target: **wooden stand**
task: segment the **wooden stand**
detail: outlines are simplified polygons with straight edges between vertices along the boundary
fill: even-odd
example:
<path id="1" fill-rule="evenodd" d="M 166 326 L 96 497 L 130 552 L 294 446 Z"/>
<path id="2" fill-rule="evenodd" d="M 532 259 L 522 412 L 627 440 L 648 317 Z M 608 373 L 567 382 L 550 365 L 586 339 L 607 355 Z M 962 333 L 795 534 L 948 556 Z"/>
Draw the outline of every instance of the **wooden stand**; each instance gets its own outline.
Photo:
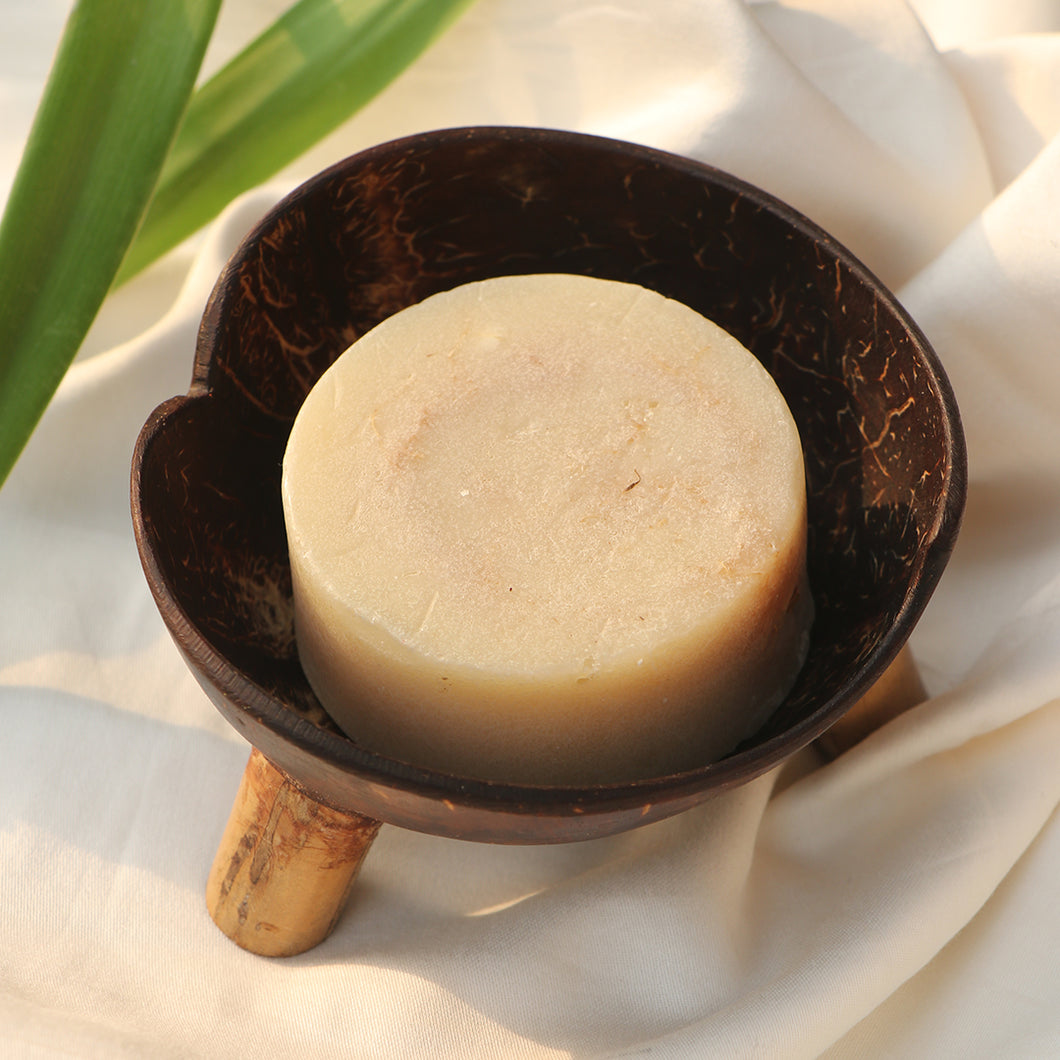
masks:
<path id="1" fill-rule="evenodd" d="M 207 908 L 219 928 L 242 948 L 263 956 L 291 956 L 312 948 L 329 936 L 342 912 L 365 855 L 380 827 L 381 822 L 321 805 L 255 749 L 251 754 L 208 879 L 206 893 Z"/>
<path id="2" fill-rule="evenodd" d="M 252 752 L 206 885 L 208 911 L 222 931 L 243 948 L 262 956 L 292 956 L 314 947 L 330 934 L 341 915 L 365 855 L 379 829 L 380 821 L 323 806 L 254 748 Z M 819 749 L 830 759 L 840 755 L 881 725 L 925 699 L 924 688 L 909 650 L 905 648 L 871 690 L 838 722 L 816 741 Z"/>

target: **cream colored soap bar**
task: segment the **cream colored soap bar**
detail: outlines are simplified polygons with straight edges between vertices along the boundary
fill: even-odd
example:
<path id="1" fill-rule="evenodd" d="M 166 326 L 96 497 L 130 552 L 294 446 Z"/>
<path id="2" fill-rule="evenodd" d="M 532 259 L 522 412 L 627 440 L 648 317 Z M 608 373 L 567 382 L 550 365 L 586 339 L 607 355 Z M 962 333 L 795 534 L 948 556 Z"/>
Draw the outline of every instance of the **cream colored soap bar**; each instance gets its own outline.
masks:
<path id="1" fill-rule="evenodd" d="M 460 775 L 513 782 L 574 785 L 628 780 L 693 768 L 723 754 L 760 726 L 790 687 L 804 659 L 812 607 L 805 579 L 805 486 L 799 436 L 779 390 L 757 360 L 727 333 L 681 304 L 634 285 L 566 275 L 495 278 L 439 294 L 388 319 L 356 342 L 316 384 L 296 419 L 284 460 L 283 495 L 294 585 L 298 650 L 310 682 L 337 723 L 362 746 L 408 762 Z"/>

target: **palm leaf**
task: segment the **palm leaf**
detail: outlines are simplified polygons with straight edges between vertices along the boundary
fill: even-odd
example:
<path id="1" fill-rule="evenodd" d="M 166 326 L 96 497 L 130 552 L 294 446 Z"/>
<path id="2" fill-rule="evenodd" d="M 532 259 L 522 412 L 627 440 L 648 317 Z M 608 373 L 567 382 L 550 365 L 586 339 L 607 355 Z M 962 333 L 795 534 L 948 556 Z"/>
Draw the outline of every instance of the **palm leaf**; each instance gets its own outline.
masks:
<path id="1" fill-rule="evenodd" d="M 143 214 L 188 101 L 217 16 L 219 0 L 79 0 L 69 17 L 0 225 L 0 483 L 6 478 L 80 345 L 105 296 Z"/>
<path id="2" fill-rule="evenodd" d="M 215 217 L 234 197 L 268 179 L 341 124 L 404 70 L 471 1 L 467 0 L 300 0 L 195 93 L 179 135 L 168 157 L 144 223 L 116 281 L 122 283 Z"/>

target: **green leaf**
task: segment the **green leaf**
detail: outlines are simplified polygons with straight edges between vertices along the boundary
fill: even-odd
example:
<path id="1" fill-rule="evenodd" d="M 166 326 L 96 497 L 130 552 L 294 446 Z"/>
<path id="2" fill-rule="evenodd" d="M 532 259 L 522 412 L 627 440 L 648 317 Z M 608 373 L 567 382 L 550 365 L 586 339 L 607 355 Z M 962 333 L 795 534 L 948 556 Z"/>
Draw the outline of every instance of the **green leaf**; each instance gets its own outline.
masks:
<path id="1" fill-rule="evenodd" d="M 301 0 L 195 93 L 143 224 L 116 281 L 123 282 L 214 218 L 234 197 L 268 179 L 333 130 L 397 76 L 465 9 L 472 0 Z"/>
<path id="2" fill-rule="evenodd" d="M 6 478 L 79 347 L 108 290 L 144 212 L 190 96 L 221 0 L 79 0 L 69 17 L 0 225 L 0 484 Z"/>

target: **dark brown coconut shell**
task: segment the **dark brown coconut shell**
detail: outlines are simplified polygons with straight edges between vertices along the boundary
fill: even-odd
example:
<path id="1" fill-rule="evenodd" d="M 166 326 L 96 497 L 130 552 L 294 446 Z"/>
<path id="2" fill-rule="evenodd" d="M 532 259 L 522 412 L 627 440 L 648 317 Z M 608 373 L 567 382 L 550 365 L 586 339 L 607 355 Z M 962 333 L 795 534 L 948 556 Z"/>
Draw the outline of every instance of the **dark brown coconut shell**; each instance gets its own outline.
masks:
<path id="1" fill-rule="evenodd" d="M 807 219 L 758 189 L 705 165 L 631 144 L 546 129 L 475 128 L 429 133 L 378 146 L 324 171 L 281 202 L 244 241 L 217 281 L 202 322 L 190 392 L 160 405 L 143 428 L 133 459 L 132 504 L 138 547 L 159 610 L 199 681 L 227 719 L 270 759 L 324 803 L 407 827 L 456 837 L 499 842 L 557 842 L 605 835 L 668 816 L 767 771 L 821 734 L 870 687 L 903 645 L 941 575 L 954 543 L 964 502 L 966 474 L 963 439 L 953 394 L 934 353 L 891 294 L 847 251 Z M 395 311 L 443 289 L 490 276 L 548 271 L 580 273 L 638 283 L 684 302 L 726 328 L 754 352 L 776 379 L 800 427 L 808 472 L 809 572 L 817 611 L 809 657 L 794 689 L 764 728 L 728 757 L 682 774 L 608 786 L 563 789 L 506 785 L 435 773 L 365 751 L 336 730 L 310 689 L 297 660 L 292 623 L 291 586 L 280 494 L 281 461 L 292 420 L 316 378 L 355 338 Z"/>

